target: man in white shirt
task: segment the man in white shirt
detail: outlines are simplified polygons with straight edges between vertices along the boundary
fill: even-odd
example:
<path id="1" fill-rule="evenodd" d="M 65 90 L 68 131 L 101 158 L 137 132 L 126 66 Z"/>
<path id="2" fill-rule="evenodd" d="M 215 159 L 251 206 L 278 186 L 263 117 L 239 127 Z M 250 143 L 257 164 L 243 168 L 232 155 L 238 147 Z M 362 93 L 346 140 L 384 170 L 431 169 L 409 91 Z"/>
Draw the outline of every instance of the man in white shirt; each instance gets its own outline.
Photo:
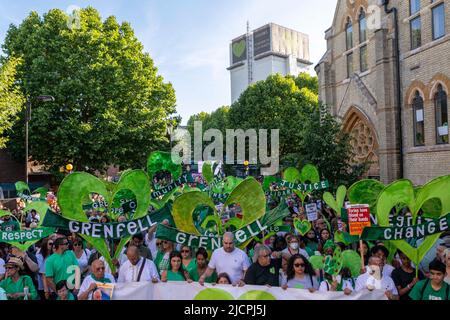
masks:
<path id="1" fill-rule="evenodd" d="M 128 260 L 119 269 L 118 283 L 131 282 L 147 282 L 151 281 L 154 283 L 160 282 L 160 278 L 157 269 L 155 265 L 151 260 L 140 257 L 139 250 L 135 245 L 129 245 L 126 253 Z"/>
<path id="2" fill-rule="evenodd" d="M 399 300 L 398 291 L 393 281 L 390 276 L 385 276 L 382 271 L 383 267 L 382 261 L 378 256 L 373 256 L 369 258 L 368 267 L 366 273 L 362 274 L 357 278 L 355 286 L 355 291 L 361 291 L 367 289 L 373 290 L 373 288 L 383 290 L 385 291 L 385 293 L 389 300 Z M 379 274 L 374 274 L 374 271 L 378 268 L 379 270 Z"/>
<path id="3" fill-rule="evenodd" d="M 199 284 L 203 285 L 206 278 L 210 276 L 215 270 L 218 275 L 222 273 L 227 273 L 233 285 L 237 285 L 241 286 L 245 285 L 244 279 L 245 273 L 250 266 L 250 262 L 249 258 L 245 252 L 238 248 L 235 248 L 234 243 L 234 233 L 228 232 L 223 235 L 222 243 L 223 247 L 215 250 L 208 265 L 207 269 L 199 279 Z"/>
<path id="4" fill-rule="evenodd" d="M 375 245 L 371 250 L 372 256 L 376 256 L 380 258 L 381 260 L 383 276 L 386 277 L 391 277 L 392 271 L 396 269 L 391 265 L 386 263 L 387 258 L 389 255 L 389 251 L 385 246 L 381 245 Z"/>
<path id="5" fill-rule="evenodd" d="M 93 291 L 97 290 L 97 285 L 100 284 L 111 283 L 111 284 L 115 283 L 114 277 L 110 274 L 105 272 L 105 263 L 100 260 L 94 260 L 91 265 L 92 273 L 85 278 L 82 283 L 79 290 L 78 299 L 81 300 L 92 300 Z"/>

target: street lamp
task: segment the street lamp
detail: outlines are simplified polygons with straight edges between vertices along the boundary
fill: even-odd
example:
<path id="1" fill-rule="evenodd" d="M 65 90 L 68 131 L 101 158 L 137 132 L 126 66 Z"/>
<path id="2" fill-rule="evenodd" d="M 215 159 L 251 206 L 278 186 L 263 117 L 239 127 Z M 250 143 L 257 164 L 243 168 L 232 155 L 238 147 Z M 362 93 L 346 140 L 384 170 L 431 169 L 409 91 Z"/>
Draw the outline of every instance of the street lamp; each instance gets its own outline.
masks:
<path id="1" fill-rule="evenodd" d="M 26 182 L 28 185 L 28 140 L 29 122 L 31 119 L 31 102 L 28 98 L 26 104 L 25 129 L 25 158 L 26 178 Z M 37 101 L 44 102 L 48 102 L 55 101 L 55 99 L 53 96 L 45 95 L 41 95 L 36 98 Z"/>
<path id="2" fill-rule="evenodd" d="M 170 122 L 167 126 L 167 134 L 169 135 L 170 143 L 170 151 L 172 151 L 172 141 L 171 137 L 174 130 L 173 131 L 173 127 L 171 123 Z"/>

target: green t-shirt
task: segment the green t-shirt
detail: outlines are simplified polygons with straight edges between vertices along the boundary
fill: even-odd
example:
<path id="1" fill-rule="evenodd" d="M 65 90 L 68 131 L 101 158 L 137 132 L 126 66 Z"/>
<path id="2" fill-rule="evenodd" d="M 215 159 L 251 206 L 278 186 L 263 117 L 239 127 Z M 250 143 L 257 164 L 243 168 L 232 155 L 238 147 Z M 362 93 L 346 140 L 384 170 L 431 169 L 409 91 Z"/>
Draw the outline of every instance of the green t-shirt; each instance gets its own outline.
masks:
<path id="1" fill-rule="evenodd" d="M 420 281 L 414 286 L 409 295 L 411 299 L 416 300 L 450 300 L 450 287 L 448 290 L 447 288 L 449 285 L 444 282 L 439 291 L 434 290 L 431 285 L 431 280 L 424 279 Z M 423 296 L 421 295 L 422 291 L 424 285 L 428 285 L 423 292 Z M 445 293 L 449 293 L 448 295 Z"/>
<path id="2" fill-rule="evenodd" d="M 162 271 L 167 270 L 169 266 L 169 256 L 168 254 L 165 260 L 164 257 L 166 254 L 159 251 L 158 251 L 155 259 L 154 262 L 160 275 L 161 275 Z"/>
<path id="3" fill-rule="evenodd" d="M 193 281 L 198 282 L 198 281 L 200 277 L 199 273 L 197 268 L 196 268 L 189 272 L 190 276 Z M 213 272 L 213 274 L 205 279 L 205 282 L 208 283 L 215 283 L 217 279 L 217 275 L 216 272 Z"/>
<path id="4" fill-rule="evenodd" d="M 170 270 L 167 270 L 167 280 L 170 281 L 186 281 L 181 272 L 174 272 Z"/>
<path id="5" fill-rule="evenodd" d="M 29 292 L 31 295 L 31 300 L 36 300 L 37 298 L 37 292 L 31 278 L 29 276 L 25 275 L 24 276 L 20 276 L 17 282 L 14 282 L 11 278 L 7 278 L 4 280 L 0 282 L 0 287 L 4 289 L 7 294 L 22 293 L 24 292 L 24 287 L 28 287 L 29 288 Z M 21 301 L 25 298 L 21 297 L 20 299 Z"/>
<path id="6" fill-rule="evenodd" d="M 20 226 L 19 224 L 14 218 L 10 218 L 8 221 L 4 221 L 4 222 L 0 224 L 0 231 L 9 232 L 14 231 L 18 231 L 20 230 Z"/>
<path id="7" fill-rule="evenodd" d="M 75 300 L 75 299 L 74 295 L 70 292 L 69 291 L 67 298 L 68 301 Z M 61 300 L 59 296 L 58 297 L 56 300 Z"/>
<path id="8" fill-rule="evenodd" d="M 184 269 L 189 273 L 193 270 L 197 268 L 196 260 L 194 259 L 193 258 L 187 266 L 184 266 L 183 264 Z"/>
<path id="9" fill-rule="evenodd" d="M 73 251 L 67 249 L 62 255 L 57 253 L 50 255 L 47 259 L 45 263 L 45 273 L 46 277 L 52 277 L 55 285 L 59 282 L 63 280 L 67 280 L 69 276 L 75 272 L 73 270 L 67 269 L 71 266 L 74 265 L 78 266 L 78 262 L 75 255 Z"/>

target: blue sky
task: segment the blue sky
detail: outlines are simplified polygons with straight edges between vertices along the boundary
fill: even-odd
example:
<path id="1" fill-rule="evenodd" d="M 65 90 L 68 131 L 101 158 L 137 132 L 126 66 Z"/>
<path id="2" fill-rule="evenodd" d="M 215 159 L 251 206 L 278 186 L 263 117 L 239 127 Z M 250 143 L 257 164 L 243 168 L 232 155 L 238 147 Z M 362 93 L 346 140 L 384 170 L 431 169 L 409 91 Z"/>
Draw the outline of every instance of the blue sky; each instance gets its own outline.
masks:
<path id="1" fill-rule="evenodd" d="M 311 60 L 316 64 L 326 50 L 326 43 L 324 39 L 324 31 L 331 25 L 337 0 L 215 0 L 117 0 L 113 1 L 101 0 L 15 0 L 0 0 L 0 43 L 3 42 L 6 31 L 11 23 L 18 24 L 33 10 L 42 14 L 53 8 L 59 8 L 65 11 L 71 6 L 85 7 L 90 5 L 98 9 L 104 20 L 107 16 L 115 15 L 119 21 L 126 21 L 130 22 L 138 38 L 144 45 L 145 51 L 149 52 L 165 81 L 172 83 L 176 91 L 177 101 L 177 110 L 183 119 L 182 124 L 186 123 L 190 115 L 203 111 L 212 111 L 223 105 L 230 105 L 230 76 L 226 69 L 229 65 L 229 44 L 232 39 L 246 32 L 246 21 L 250 21 L 251 28 L 255 29 L 267 23 L 271 22 L 309 34 Z"/>

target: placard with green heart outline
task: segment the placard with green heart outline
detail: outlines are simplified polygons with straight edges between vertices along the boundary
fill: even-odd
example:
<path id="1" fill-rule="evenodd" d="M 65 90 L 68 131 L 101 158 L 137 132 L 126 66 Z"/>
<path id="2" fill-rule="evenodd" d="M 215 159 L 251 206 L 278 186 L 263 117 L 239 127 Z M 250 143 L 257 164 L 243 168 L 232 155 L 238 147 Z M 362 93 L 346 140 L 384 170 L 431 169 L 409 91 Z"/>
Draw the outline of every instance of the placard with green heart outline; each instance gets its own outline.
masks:
<path id="1" fill-rule="evenodd" d="M 320 182 L 320 175 L 317 167 L 311 164 L 308 164 L 303 167 L 301 171 L 298 171 L 298 169 L 291 167 L 286 169 L 283 173 L 283 179 L 288 182 L 293 183 L 306 183 L 308 182 L 312 184 Z M 311 194 L 311 191 L 303 191 L 293 190 L 299 197 L 303 204 L 307 196 Z"/>
<path id="2" fill-rule="evenodd" d="M 117 193 L 124 189 L 129 190 L 134 193 L 136 200 L 136 208 L 133 218 L 137 219 L 147 215 L 150 202 L 150 182 L 147 174 L 142 170 L 130 170 L 123 173 L 118 183 L 113 185 L 107 183 L 92 175 L 82 172 L 75 172 L 67 176 L 61 183 L 58 193 L 58 203 L 61 209 L 62 216 L 69 219 L 81 222 L 90 222 L 83 209 L 83 203 L 89 194 L 96 193 L 104 197 L 107 204 L 112 204 Z M 103 255 L 113 272 L 115 272 L 115 267 L 111 260 L 118 257 L 123 247 L 132 237 L 128 237 L 120 240 L 112 256 L 109 250 L 107 242 L 103 239 L 94 238 L 86 235 L 81 235 L 84 239 L 90 243 Z M 111 214 L 109 207 L 108 213 L 112 220 L 116 220 L 119 215 Z"/>
<path id="3" fill-rule="evenodd" d="M 307 220 L 301 220 L 297 218 L 295 218 L 293 222 L 294 224 L 295 229 L 297 230 L 300 235 L 304 236 L 310 231 L 312 227 L 311 223 Z"/>
<path id="4" fill-rule="evenodd" d="M 176 198 L 173 205 L 172 213 L 177 229 L 190 234 L 201 235 L 202 233 L 196 226 L 193 219 L 194 211 L 200 206 L 210 207 L 214 212 L 214 216 L 206 219 L 216 222 L 218 232 L 222 234 L 223 230 L 220 217 L 227 206 L 234 204 L 239 204 L 242 210 L 243 217 L 240 225 L 236 225 L 239 229 L 257 220 L 265 214 L 265 195 L 260 185 L 252 176 L 245 180 L 241 181 L 231 192 L 224 204 L 221 213 L 217 212 L 214 202 L 207 193 L 199 191 L 194 191 L 183 194 Z"/>
<path id="5" fill-rule="evenodd" d="M 408 180 L 398 180 L 385 187 L 379 196 L 376 205 L 376 213 L 379 225 L 383 227 L 389 227 L 389 214 L 392 208 L 399 204 L 407 206 L 411 212 L 414 224 L 416 222 L 419 211 L 428 200 L 435 199 L 439 199 L 441 203 L 441 212 L 428 213 L 424 212 L 424 216 L 432 218 L 438 218 L 450 212 L 450 175 L 437 178 L 431 181 L 415 192 L 412 182 Z M 428 251 L 440 237 L 440 234 L 428 235 L 419 247 L 415 248 L 410 245 L 404 240 L 397 240 L 391 241 L 394 245 L 408 256 L 417 266 Z"/>
<path id="6" fill-rule="evenodd" d="M 346 198 L 347 189 L 345 186 L 341 185 L 342 186 L 339 186 L 336 192 L 336 200 L 330 192 L 325 192 L 323 195 L 323 199 L 328 206 L 334 210 L 337 216 L 341 216 L 341 210 L 344 206 L 345 196 Z"/>

